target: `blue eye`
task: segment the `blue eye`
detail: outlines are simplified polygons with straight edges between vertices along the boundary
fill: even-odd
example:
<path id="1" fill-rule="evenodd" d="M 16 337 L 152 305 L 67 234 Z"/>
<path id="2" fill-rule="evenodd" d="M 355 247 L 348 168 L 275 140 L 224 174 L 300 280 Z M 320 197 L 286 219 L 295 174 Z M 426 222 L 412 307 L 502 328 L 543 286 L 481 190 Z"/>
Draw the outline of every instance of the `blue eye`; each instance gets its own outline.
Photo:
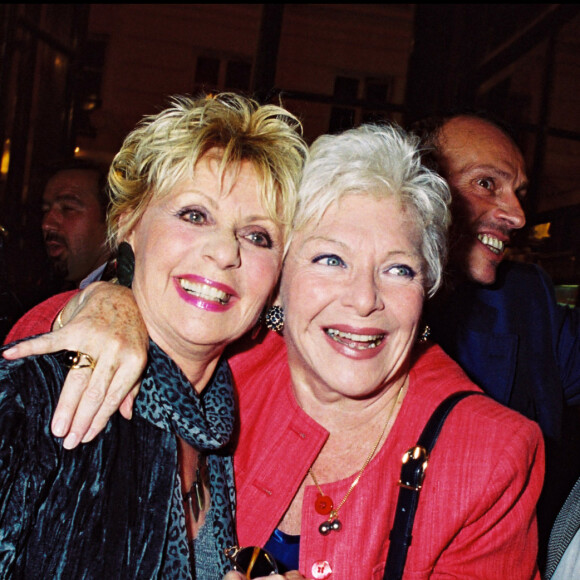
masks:
<path id="1" fill-rule="evenodd" d="M 339 256 L 330 254 L 332 255 L 322 255 L 314 258 L 313 263 L 321 263 L 324 265 L 335 267 L 344 267 L 346 266 L 343 260 Z"/>
<path id="2" fill-rule="evenodd" d="M 273 244 L 272 240 L 269 234 L 265 232 L 257 231 L 252 231 L 251 233 L 243 236 L 248 240 L 254 245 L 265 248 L 272 248 Z"/>
<path id="3" fill-rule="evenodd" d="M 195 209 L 188 208 L 179 212 L 179 217 L 184 220 L 194 224 L 204 224 L 207 220 L 206 214 L 202 211 Z"/>
<path id="4" fill-rule="evenodd" d="M 401 277 L 407 277 L 413 279 L 416 275 L 415 271 L 411 268 L 405 265 L 399 264 L 389 267 L 388 271 L 396 276 Z"/>

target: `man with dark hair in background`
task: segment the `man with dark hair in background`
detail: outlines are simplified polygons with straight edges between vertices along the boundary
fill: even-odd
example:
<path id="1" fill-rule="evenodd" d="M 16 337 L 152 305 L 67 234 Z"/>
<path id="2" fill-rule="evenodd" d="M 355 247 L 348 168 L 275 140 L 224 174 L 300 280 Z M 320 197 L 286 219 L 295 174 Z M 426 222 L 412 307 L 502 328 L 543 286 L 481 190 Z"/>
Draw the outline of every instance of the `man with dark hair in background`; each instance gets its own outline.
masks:
<path id="1" fill-rule="evenodd" d="M 105 190 L 105 172 L 95 163 L 82 159 L 75 159 L 54 165 L 49 172 L 42 198 L 42 234 L 48 257 L 56 273 L 64 282 L 62 289 L 83 287 L 93 281 L 102 279 L 110 254 L 106 241 L 107 230 L 106 223 L 107 198 Z"/>
<path id="2" fill-rule="evenodd" d="M 540 542 L 540 564 L 542 568 L 550 529 L 558 511 L 580 471 L 580 457 L 578 446 L 578 427 L 580 416 L 574 406 L 580 404 L 580 335 L 578 312 L 557 305 L 552 284 L 548 276 L 536 265 L 503 261 L 512 234 L 526 224 L 522 204 L 528 188 L 523 155 L 508 132 L 494 121 L 470 113 L 426 120 L 414 128 L 422 138 L 426 151 L 426 163 L 435 163 L 435 168 L 448 182 L 452 195 L 452 224 L 447 286 L 428 305 L 427 318 L 432 330 L 432 336 L 464 369 L 473 381 L 494 398 L 539 423 L 546 443 L 546 481 L 538 507 Z"/>

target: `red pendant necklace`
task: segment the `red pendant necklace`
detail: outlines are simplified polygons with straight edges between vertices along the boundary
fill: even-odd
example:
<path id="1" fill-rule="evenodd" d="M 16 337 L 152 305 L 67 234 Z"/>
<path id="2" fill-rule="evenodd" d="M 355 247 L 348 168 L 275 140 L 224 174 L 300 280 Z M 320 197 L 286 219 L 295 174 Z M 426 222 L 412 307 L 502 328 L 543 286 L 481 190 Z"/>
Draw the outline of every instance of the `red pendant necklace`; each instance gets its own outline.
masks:
<path id="1" fill-rule="evenodd" d="M 405 383 L 400 388 L 397 397 L 384 425 L 380 435 L 369 455 L 367 457 L 357 476 L 341 501 L 336 508 L 331 497 L 323 492 L 311 468 L 308 471 L 318 491 L 314 507 L 316 512 L 322 515 L 328 515 L 328 519 L 319 526 L 319 531 L 322 535 L 326 535 L 333 531 L 338 531 L 342 528 L 342 524 L 339 519 L 338 514 L 340 510 L 360 480 L 365 470 L 375 453 L 394 415 L 395 410 L 398 406 L 404 389 Z"/>

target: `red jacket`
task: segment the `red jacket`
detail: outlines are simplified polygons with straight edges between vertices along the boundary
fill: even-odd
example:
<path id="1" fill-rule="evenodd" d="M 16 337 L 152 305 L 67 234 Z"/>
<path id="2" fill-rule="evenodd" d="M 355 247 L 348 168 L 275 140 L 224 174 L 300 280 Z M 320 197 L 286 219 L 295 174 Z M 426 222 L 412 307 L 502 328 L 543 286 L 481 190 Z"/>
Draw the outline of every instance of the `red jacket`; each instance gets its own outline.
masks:
<path id="1" fill-rule="evenodd" d="M 536 565 L 537 539 L 535 507 L 543 482 L 543 441 L 537 424 L 484 396 L 462 400 L 448 418 L 430 459 L 416 517 L 404 579 L 450 578 L 515 579 L 540 578 Z M 240 545 L 264 545 L 281 519 L 327 437 L 327 432 L 303 412 L 293 397 L 283 340 L 271 332 L 263 345 L 229 359 L 239 392 L 241 423 L 240 440 L 234 457 L 238 503 L 237 521 Z M 303 504 L 300 546 L 300 571 L 309 578 L 326 577 L 332 580 L 368 580 L 382 578 L 397 498 L 402 455 L 415 444 L 435 406 L 452 392 L 477 389 L 437 345 L 424 350 L 411 369 L 409 391 L 386 442 L 368 466 L 361 480 L 341 509 L 342 530 L 322 537 L 317 528 L 325 518 L 313 510 L 317 491 L 313 484 L 307 488 Z M 354 477 L 322 487 L 332 498 L 343 498 Z M 316 575 L 323 568 L 334 571 L 331 576 Z"/>
<path id="2" fill-rule="evenodd" d="M 74 294 L 79 293 L 78 289 L 58 294 L 48 299 L 27 312 L 22 317 L 9 332 L 5 340 L 5 344 L 35 335 L 48 332 L 51 330 L 54 321 L 59 312 L 67 303 Z"/>

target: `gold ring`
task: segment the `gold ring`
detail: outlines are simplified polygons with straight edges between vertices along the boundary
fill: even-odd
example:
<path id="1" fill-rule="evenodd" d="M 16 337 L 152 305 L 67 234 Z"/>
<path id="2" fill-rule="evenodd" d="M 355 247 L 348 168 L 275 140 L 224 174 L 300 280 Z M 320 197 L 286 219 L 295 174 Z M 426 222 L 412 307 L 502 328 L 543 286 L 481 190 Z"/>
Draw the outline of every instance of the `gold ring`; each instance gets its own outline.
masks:
<path id="1" fill-rule="evenodd" d="M 66 355 L 65 362 L 70 369 L 74 369 L 89 368 L 94 369 L 96 364 L 93 358 L 89 355 L 80 351 L 67 351 Z"/>

